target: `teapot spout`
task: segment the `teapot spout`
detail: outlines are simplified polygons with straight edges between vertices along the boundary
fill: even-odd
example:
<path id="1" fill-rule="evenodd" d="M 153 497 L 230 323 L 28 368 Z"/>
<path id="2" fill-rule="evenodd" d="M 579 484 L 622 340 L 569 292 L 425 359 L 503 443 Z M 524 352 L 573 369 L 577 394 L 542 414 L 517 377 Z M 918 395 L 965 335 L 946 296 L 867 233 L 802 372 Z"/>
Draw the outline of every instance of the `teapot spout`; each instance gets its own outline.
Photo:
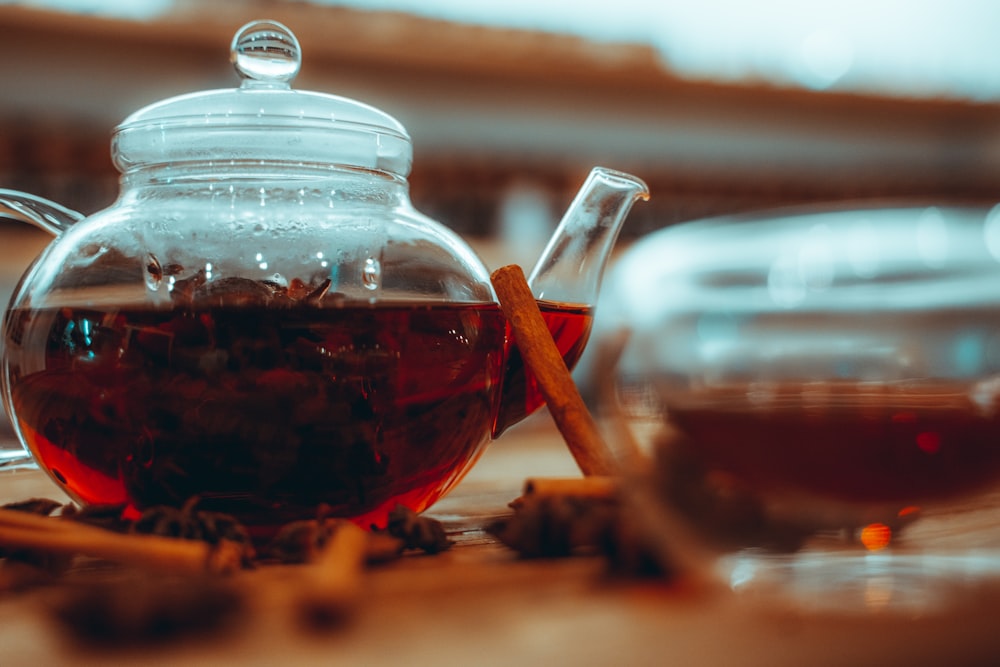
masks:
<path id="1" fill-rule="evenodd" d="M 530 275 L 528 281 L 534 296 L 539 299 L 592 306 L 597 298 L 605 268 L 624 221 L 635 201 L 649 199 L 649 189 L 641 179 L 626 173 L 596 166 L 591 172 L 565 214 Z"/>
<path id="2" fill-rule="evenodd" d="M 547 302 L 538 304 L 566 364 L 571 370 L 579 359 L 589 336 L 592 319 L 592 307 L 597 298 L 604 270 L 625 218 L 636 200 L 648 200 L 649 194 L 646 184 L 634 176 L 603 168 L 594 168 L 568 210 L 531 274 L 528 283 L 535 298 Z M 544 401 L 535 379 L 525 367 L 520 349 L 508 338 L 501 392 L 494 419 L 493 438 L 497 437 L 507 428 L 535 411 Z"/>

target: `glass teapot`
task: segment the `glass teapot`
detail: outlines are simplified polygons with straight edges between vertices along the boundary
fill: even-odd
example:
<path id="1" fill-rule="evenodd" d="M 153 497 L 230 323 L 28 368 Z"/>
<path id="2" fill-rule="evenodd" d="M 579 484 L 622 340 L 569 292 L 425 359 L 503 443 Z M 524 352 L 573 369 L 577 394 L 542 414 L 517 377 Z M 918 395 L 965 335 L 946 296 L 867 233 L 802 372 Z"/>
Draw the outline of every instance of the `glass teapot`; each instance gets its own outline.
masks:
<path id="1" fill-rule="evenodd" d="M 199 497 L 201 508 L 229 512 L 259 531 L 314 514 L 319 505 L 364 524 L 379 523 L 398 502 L 420 512 L 453 487 L 478 457 L 484 444 L 540 405 L 495 299 L 488 271 L 470 248 L 449 229 L 413 210 L 407 193 L 413 147 L 403 126 L 382 111 L 346 98 L 290 89 L 301 62 L 298 41 L 283 25 L 266 21 L 247 24 L 234 37 L 230 54 L 243 83 L 238 89 L 203 92 L 164 100 L 130 115 L 113 133 L 113 159 L 122 174 L 120 196 L 111 207 L 87 217 L 23 192 L 0 191 L 0 211 L 48 230 L 57 236 L 31 267 L 14 292 L 4 323 L 3 401 L 26 452 L 72 497 L 85 504 L 124 504 L 135 510 Z M 529 281 L 571 367 L 586 344 L 600 276 L 631 203 L 649 195 L 643 182 L 626 174 L 596 167 L 569 209 Z"/>

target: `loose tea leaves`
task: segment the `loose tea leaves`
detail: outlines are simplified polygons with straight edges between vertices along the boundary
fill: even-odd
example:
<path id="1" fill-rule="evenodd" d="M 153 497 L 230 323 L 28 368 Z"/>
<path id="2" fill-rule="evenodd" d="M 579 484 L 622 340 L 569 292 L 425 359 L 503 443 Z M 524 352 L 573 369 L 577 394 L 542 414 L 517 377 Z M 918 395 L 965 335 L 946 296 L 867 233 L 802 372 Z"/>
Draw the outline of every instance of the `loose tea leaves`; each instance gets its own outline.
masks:
<path id="1" fill-rule="evenodd" d="M 135 521 L 130 524 L 130 532 L 137 534 L 146 534 L 202 541 L 212 545 L 216 545 L 225 540 L 243 547 L 244 563 L 247 567 L 255 556 L 249 535 L 245 527 L 232 516 L 222 513 L 195 510 L 200 498 L 194 496 L 180 508 L 165 506 L 156 506 L 147 510 Z"/>
<path id="2" fill-rule="evenodd" d="M 589 484 L 583 489 L 577 485 L 541 484 L 546 488 L 559 488 L 559 492 L 527 493 L 512 503 L 514 514 L 490 525 L 487 531 L 524 558 L 561 558 L 579 556 L 596 556 L 605 558 L 611 573 L 624 576 L 669 578 L 673 574 L 668 564 L 661 562 L 643 540 L 643 535 L 623 506 L 613 484 L 603 484 L 607 480 L 594 478 L 604 492 L 595 492 L 595 485 Z"/>
<path id="3" fill-rule="evenodd" d="M 543 399 L 498 305 L 487 301 L 370 301 L 331 291 L 335 281 L 325 274 L 261 280 L 160 261 L 150 254 L 144 269 L 151 282 L 169 284 L 169 303 L 141 306 L 113 305 L 12 309 L 7 319 L 11 404 L 38 460 L 73 495 L 95 505 L 125 501 L 133 506 L 180 505 L 190 496 L 200 495 L 203 509 L 233 514 L 257 535 L 308 515 L 321 502 L 362 523 L 382 522 L 395 502 L 430 507 L 471 464 L 488 440 L 539 407 Z M 593 320 L 589 306 L 537 301 L 529 295 L 523 308 L 535 314 L 539 332 L 555 350 L 557 366 L 572 367 L 580 356 Z M 116 255 L 106 268 L 122 269 L 130 260 Z M 44 363 L 36 363 L 39 350 L 44 350 Z"/>
<path id="4" fill-rule="evenodd" d="M 62 506 L 61 516 L 85 524 L 120 533 L 128 532 L 133 523 L 124 516 L 127 505 L 123 504 L 89 505 L 82 508 L 72 504 Z"/>
<path id="5" fill-rule="evenodd" d="M 49 516 L 57 509 L 63 507 L 63 504 L 56 500 L 45 498 L 32 498 L 22 501 L 17 501 L 5 504 L 2 507 L 6 509 L 26 512 L 43 516 Z"/>
<path id="6" fill-rule="evenodd" d="M 171 291 L 171 299 L 176 303 L 187 306 L 243 306 L 250 305 L 289 306 L 299 303 L 315 305 L 327 296 L 332 283 L 331 278 L 326 278 L 315 284 L 308 284 L 296 277 L 286 286 L 274 281 L 234 277 L 221 278 L 209 281 L 204 270 L 200 270 L 188 278 L 176 280 Z M 184 268 L 173 265 L 172 270 L 180 273 Z M 343 298 L 343 295 L 331 294 L 332 298 Z"/>
<path id="7" fill-rule="evenodd" d="M 566 557 L 583 552 L 593 553 L 609 529 L 618 504 L 607 501 L 597 501 L 569 496 L 549 496 L 540 498 L 530 497 L 519 500 L 514 516 L 494 523 L 487 530 L 505 544 L 526 557 Z"/>
<path id="8" fill-rule="evenodd" d="M 154 645 L 190 636 L 214 635 L 229 629 L 247 612 L 247 578 L 212 576 L 221 573 L 213 568 L 193 570 L 190 559 L 181 560 L 179 569 L 170 568 L 167 560 L 155 555 L 161 545 L 204 545 L 203 556 L 221 547 L 243 556 L 232 563 L 243 569 L 274 562 L 304 564 L 276 582 L 284 589 L 291 587 L 292 607 L 301 629 L 316 632 L 338 628 L 351 617 L 359 603 L 365 566 L 399 557 L 407 547 L 437 553 L 451 545 L 441 523 L 398 507 L 390 527 L 367 532 L 345 519 L 327 516 L 329 508 L 320 506 L 315 519 L 287 524 L 270 546 L 259 554 L 252 552 L 245 528 L 230 516 L 197 510 L 198 498 L 192 498 L 180 508 L 154 506 L 132 522 L 122 517 L 122 506 L 91 506 L 83 509 L 42 499 L 20 502 L 0 512 L 0 545 L 14 543 L 0 573 L 0 585 L 16 576 L 19 585 L 6 585 L 7 590 L 58 584 L 49 597 L 52 615 L 76 641 L 99 647 Z M 91 560 L 85 568 L 71 566 L 77 555 L 96 555 L 99 563 L 117 561 L 125 566 L 94 568 Z M 35 559 L 62 558 L 58 573 L 31 563 L 28 555 Z M 22 552 L 22 539 L 31 542 L 20 561 L 12 556 Z M 154 554 L 143 553 L 143 545 L 152 545 Z M 259 585 L 274 585 L 274 580 L 264 578 Z"/>
<path id="9" fill-rule="evenodd" d="M 405 506 L 398 505 L 390 513 L 385 527 L 371 526 L 366 549 L 366 558 L 369 563 L 383 562 L 399 557 L 406 550 L 420 550 L 429 554 L 435 554 L 449 549 L 453 543 L 440 522 L 430 517 L 420 515 Z M 322 508 L 317 519 L 296 521 L 285 525 L 261 554 L 266 559 L 283 563 L 305 563 L 315 561 L 338 526 L 339 520 L 324 516 Z"/>
<path id="10" fill-rule="evenodd" d="M 440 522 L 432 518 L 418 514 L 412 510 L 402 505 L 398 505 L 390 512 L 385 533 L 402 541 L 406 549 L 418 549 L 430 554 L 435 554 L 448 549 L 453 545 L 453 541 L 449 539 L 443 526 Z"/>
<path id="11" fill-rule="evenodd" d="M 273 532 L 283 524 L 305 517 L 322 502 L 335 508 L 337 514 L 382 523 L 399 497 L 425 506 L 435 501 L 489 439 L 505 341 L 505 321 L 494 303 L 395 303 L 313 307 L 299 301 L 288 305 L 176 306 L 169 308 L 59 309 L 23 311 L 11 314 L 12 326 L 36 338 L 22 345 L 46 350 L 46 368 L 30 370 L 14 359 L 14 401 L 42 465 L 92 505 L 127 501 L 135 507 L 180 506 L 193 496 L 201 496 L 200 509 L 231 514 L 256 533 Z"/>

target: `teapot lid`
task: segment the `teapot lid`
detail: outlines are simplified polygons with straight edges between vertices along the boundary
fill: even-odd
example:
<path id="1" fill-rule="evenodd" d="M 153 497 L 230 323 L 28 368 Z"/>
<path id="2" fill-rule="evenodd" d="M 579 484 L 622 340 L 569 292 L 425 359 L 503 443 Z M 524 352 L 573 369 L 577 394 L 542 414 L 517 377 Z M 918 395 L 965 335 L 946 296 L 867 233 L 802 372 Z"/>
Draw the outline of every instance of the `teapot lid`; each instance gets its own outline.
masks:
<path id="1" fill-rule="evenodd" d="M 123 173 L 137 167 L 189 162 L 277 161 L 320 166 L 338 165 L 385 171 L 406 178 L 412 162 L 412 145 L 406 129 L 393 117 L 371 106 L 347 98 L 316 92 L 292 90 L 290 84 L 301 67 L 301 48 L 290 29 L 275 21 L 252 21 L 238 30 L 231 43 L 231 60 L 243 81 L 239 88 L 199 92 L 166 99 L 131 114 L 115 130 L 112 151 L 116 166 Z"/>

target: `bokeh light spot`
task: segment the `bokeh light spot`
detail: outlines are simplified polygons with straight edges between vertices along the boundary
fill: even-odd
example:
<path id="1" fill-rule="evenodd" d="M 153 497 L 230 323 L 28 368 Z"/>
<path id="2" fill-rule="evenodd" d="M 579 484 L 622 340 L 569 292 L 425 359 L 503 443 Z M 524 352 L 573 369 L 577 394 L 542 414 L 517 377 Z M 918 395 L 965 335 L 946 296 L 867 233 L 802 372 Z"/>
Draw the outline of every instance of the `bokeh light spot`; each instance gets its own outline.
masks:
<path id="1" fill-rule="evenodd" d="M 890 527 L 882 523 L 873 523 L 866 526 L 861 530 L 860 539 L 865 548 L 870 551 L 877 551 L 886 548 L 891 541 L 892 535 L 892 531 Z"/>
<path id="2" fill-rule="evenodd" d="M 919 448 L 926 453 L 931 454 L 937 453 L 940 449 L 941 439 L 939 433 L 932 431 L 920 432 L 916 437 L 916 443 Z"/>

